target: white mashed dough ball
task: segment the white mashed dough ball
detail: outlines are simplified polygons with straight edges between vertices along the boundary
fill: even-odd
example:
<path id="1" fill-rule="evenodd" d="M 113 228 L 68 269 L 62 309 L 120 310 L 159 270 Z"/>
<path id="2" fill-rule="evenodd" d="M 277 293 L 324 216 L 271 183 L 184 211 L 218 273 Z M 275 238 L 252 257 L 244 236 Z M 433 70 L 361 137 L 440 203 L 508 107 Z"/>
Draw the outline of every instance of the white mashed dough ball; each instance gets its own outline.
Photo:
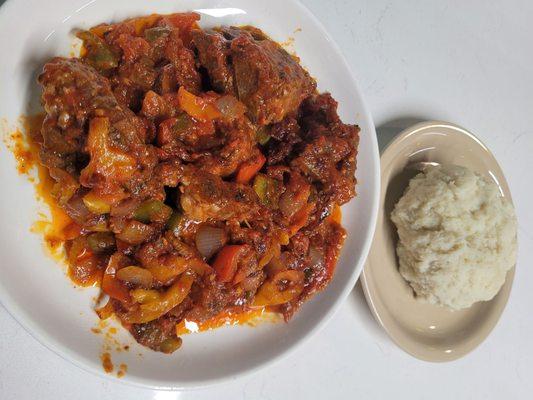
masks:
<path id="1" fill-rule="evenodd" d="M 410 283 L 418 298 L 433 304 L 437 304 L 459 309 L 470 307 L 474 302 L 492 300 L 504 283 L 507 271 L 515 265 L 517 250 L 517 225 L 513 207 L 510 202 L 502 197 L 498 188 L 494 182 L 464 167 L 449 165 L 429 168 L 411 180 L 403 196 L 396 205 L 391 217 L 398 230 L 399 240 L 397 250 L 401 275 Z"/>

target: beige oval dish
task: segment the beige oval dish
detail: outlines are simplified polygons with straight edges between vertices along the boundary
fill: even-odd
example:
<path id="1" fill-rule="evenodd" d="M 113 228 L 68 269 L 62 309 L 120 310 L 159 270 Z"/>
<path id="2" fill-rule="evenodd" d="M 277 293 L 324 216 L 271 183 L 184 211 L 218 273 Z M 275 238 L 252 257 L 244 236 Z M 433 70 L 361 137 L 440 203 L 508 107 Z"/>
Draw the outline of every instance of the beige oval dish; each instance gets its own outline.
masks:
<path id="1" fill-rule="evenodd" d="M 404 131 L 390 143 L 381 156 L 381 195 L 377 225 L 372 247 L 361 277 L 362 284 L 367 301 L 375 317 L 396 344 L 406 352 L 420 359 L 435 362 L 451 361 L 465 355 L 481 343 L 495 326 L 508 300 L 514 275 L 514 268 L 508 272 L 505 283 L 498 294 L 490 301 L 477 303 L 465 310 L 452 311 L 442 307 L 423 303 L 416 300 L 411 288 L 398 271 L 396 251 L 397 236 L 396 229 L 389 217 L 393 207 L 402 195 L 409 181 L 418 171 L 410 166 L 422 162 L 431 162 L 461 165 L 488 177 L 498 185 L 502 194 L 511 201 L 511 195 L 503 174 L 495 158 L 483 143 L 465 129 L 449 123 L 433 121 L 418 124 Z"/>

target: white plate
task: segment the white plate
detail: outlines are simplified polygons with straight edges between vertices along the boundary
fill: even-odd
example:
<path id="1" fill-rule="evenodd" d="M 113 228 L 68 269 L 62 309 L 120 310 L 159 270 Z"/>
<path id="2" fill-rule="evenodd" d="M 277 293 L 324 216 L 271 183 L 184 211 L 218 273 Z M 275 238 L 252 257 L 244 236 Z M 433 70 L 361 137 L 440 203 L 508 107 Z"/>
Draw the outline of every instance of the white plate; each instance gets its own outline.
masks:
<path id="1" fill-rule="evenodd" d="M 34 81 L 45 61 L 55 55 L 69 55 L 73 38 L 71 34 L 73 28 L 86 28 L 101 22 L 119 21 L 125 18 L 153 13 L 166 13 L 203 9 L 201 26 L 254 24 L 279 41 L 295 38 L 291 47 L 301 58 L 301 62 L 317 80 L 321 91 L 329 90 L 339 102 L 340 113 L 345 122 L 358 123 L 362 129 L 358 160 L 358 197 L 343 209 L 343 222 L 349 234 L 333 280 L 327 289 L 304 306 L 291 323 L 264 323 L 257 327 L 233 327 L 184 337 L 183 347 L 171 356 L 148 351 L 133 343 L 128 334 L 121 330 L 116 339 L 131 345 L 131 350 L 112 355 L 114 364 L 126 363 L 129 371 L 122 380 L 140 385 L 166 389 L 205 386 L 254 371 L 278 359 L 308 338 L 327 322 L 349 293 L 360 273 L 370 246 L 376 220 L 379 190 L 379 158 L 374 126 L 359 90 L 341 53 L 313 15 L 297 1 L 278 0 L 274 1 L 227 0 L 193 1 L 97 0 L 14 1 L 10 0 L 0 10 L 0 54 L 5 55 L 0 65 L 0 115 L 13 125 L 20 115 L 38 109 L 39 89 Z M 98 322 L 91 308 L 96 289 L 75 289 L 65 276 L 63 270 L 43 254 L 40 237 L 28 231 L 36 216 L 37 206 L 32 185 L 23 177 L 16 174 L 14 158 L 4 146 L 0 146 L 0 221 L 0 269 L 0 300 L 9 311 L 34 337 L 54 351 L 82 368 L 105 376 L 100 361 L 103 339 L 89 330 Z"/>

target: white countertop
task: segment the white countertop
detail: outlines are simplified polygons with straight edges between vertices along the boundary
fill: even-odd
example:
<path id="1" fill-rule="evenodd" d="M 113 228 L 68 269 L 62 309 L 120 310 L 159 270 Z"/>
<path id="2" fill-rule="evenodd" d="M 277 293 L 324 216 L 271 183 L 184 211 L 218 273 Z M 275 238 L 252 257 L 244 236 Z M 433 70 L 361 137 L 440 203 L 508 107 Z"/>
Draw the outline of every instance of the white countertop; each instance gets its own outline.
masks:
<path id="1" fill-rule="evenodd" d="M 528 208 L 533 196 L 530 174 L 533 170 L 533 74 L 532 25 L 533 2 L 526 0 L 411 0 L 407 1 L 363 0 L 305 0 L 304 2 L 323 23 L 340 46 L 353 69 L 372 112 L 380 140 L 419 120 L 438 119 L 457 123 L 477 134 L 494 153 L 505 173 L 511 188 L 519 220 L 519 256 L 514 286 L 508 305 L 498 325 L 486 341 L 472 353 L 461 360 L 444 364 L 430 364 L 410 357 L 395 346 L 372 319 L 358 285 L 328 326 L 288 358 L 258 374 L 217 387 L 189 392 L 157 392 L 114 383 L 82 371 L 39 344 L 0 306 L 0 398 L 4 400 L 111 399 L 115 400 L 136 399 L 286 399 L 351 398 L 375 399 L 393 398 L 426 399 L 507 399 L 530 398 L 533 388 L 533 274 L 533 229 L 533 215 Z"/>

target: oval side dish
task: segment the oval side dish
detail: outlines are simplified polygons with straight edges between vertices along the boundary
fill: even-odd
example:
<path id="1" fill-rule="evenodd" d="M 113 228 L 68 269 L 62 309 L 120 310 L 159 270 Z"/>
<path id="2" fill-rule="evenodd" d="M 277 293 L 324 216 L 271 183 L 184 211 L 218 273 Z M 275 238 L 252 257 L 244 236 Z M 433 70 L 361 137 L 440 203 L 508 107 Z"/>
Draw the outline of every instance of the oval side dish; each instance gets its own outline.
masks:
<path id="1" fill-rule="evenodd" d="M 375 317 L 396 344 L 406 352 L 422 360 L 437 362 L 449 361 L 462 357 L 483 342 L 497 323 L 509 297 L 514 275 L 514 266 L 507 274 L 505 282 L 496 296 L 491 301 L 477 302 L 468 308 L 454 311 L 444 307 L 422 302 L 416 299 L 412 289 L 399 273 L 396 251 L 397 235 L 396 228 L 390 218 L 391 213 L 412 178 L 420 172 L 415 166 L 427 164 L 453 164 L 465 167 L 495 182 L 503 196 L 511 202 L 511 195 L 503 174 L 496 160 L 484 144 L 472 134 L 459 126 L 444 122 L 432 121 L 418 124 L 404 131 L 390 143 L 381 156 L 382 186 L 377 226 L 372 247 L 361 278 L 363 289 L 369 305 Z"/>

